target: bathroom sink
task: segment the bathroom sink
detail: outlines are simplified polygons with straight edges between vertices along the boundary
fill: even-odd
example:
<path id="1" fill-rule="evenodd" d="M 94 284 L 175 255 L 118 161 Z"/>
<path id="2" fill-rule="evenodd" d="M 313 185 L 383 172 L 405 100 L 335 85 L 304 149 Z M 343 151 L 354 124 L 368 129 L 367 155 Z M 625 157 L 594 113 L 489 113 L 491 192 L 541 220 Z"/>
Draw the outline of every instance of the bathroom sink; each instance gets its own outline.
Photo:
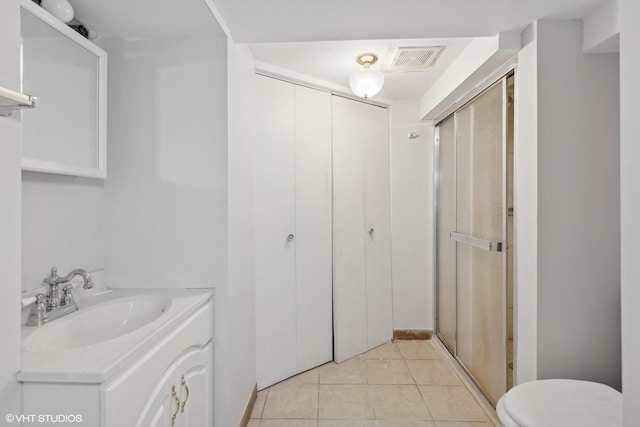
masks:
<path id="1" fill-rule="evenodd" d="M 82 307 L 77 311 L 65 317 L 53 321 L 35 330 L 27 336 L 24 342 L 25 349 L 32 352 L 50 352 L 88 347 L 117 338 L 132 332 L 148 324 L 161 316 L 171 306 L 171 299 L 161 295 L 136 295 L 106 301 L 98 304 Z"/>
<path id="2" fill-rule="evenodd" d="M 212 289 L 156 289 L 148 288 L 132 289 L 110 288 L 106 286 L 106 271 L 99 270 L 91 274 L 95 286 L 88 290 L 76 290 L 75 297 L 79 310 L 51 321 L 39 327 L 26 326 L 26 320 L 32 307 L 23 308 L 21 367 L 16 376 L 17 381 L 28 382 L 103 383 L 126 368 L 156 343 L 168 335 L 176 332 L 176 328 L 206 306 L 212 300 L 214 293 Z"/>

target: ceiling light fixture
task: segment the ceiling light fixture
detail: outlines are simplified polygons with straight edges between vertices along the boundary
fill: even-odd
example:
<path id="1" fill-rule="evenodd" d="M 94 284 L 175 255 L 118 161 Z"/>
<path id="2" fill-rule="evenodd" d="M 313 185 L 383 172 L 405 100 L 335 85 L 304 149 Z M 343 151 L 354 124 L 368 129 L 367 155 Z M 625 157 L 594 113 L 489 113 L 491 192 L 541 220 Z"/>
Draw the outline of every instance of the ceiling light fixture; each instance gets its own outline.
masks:
<path id="1" fill-rule="evenodd" d="M 74 10 L 71 4 L 66 0 L 42 0 L 39 4 L 46 10 L 60 20 L 65 23 L 69 22 L 73 19 L 74 15 Z"/>
<path id="2" fill-rule="evenodd" d="M 358 96 L 365 99 L 375 96 L 382 88 L 384 81 L 384 75 L 381 71 L 372 69 L 371 66 L 375 64 L 378 59 L 377 55 L 370 53 L 366 53 L 356 57 L 356 62 L 364 67 L 363 68 L 352 72 L 349 77 L 349 84 L 352 91 Z"/>

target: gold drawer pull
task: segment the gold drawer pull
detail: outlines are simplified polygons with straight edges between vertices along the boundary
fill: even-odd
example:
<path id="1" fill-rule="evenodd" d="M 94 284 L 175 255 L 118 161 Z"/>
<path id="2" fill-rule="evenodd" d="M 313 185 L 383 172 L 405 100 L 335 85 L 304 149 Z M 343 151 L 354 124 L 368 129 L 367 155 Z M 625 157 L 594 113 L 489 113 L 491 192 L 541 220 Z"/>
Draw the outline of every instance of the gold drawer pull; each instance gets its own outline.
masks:
<path id="1" fill-rule="evenodd" d="M 172 385 L 172 391 L 171 396 L 175 399 L 176 405 L 177 403 L 176 409 L 171 418 L 171 426 L 175 425 L 176 418 L 179 411 L 181 407 L 181 403 L 179 398 L 176 392 L 175 385 Z M 182 404 L 182 408 L 183 406 L 185 404 Z"/>
<path id="2" fill-rule="evenodd" d="M 185 406 L 189 398 L 189 389 L 186 383 L 185 377 L 186 376 L 182 375 L 181 383 L 184 388 L 186 392 L 186 396 L 184 400 L 181 405 L 181 412 L 184 412 Z"/>

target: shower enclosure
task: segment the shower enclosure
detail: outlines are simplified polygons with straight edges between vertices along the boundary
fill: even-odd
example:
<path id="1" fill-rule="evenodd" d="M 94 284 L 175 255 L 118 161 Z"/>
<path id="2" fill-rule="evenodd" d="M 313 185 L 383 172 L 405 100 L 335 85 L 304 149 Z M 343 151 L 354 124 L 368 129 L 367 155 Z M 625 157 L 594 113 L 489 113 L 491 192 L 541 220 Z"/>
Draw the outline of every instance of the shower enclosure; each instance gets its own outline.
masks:
<path id="1" fill-rule="evenodd" d="M 436 332 L 438 337 L 468 372 L 493 404 L 512 385 L 512 340 L 513 336 L 512 305 L 513 198 L 513 71 L 490 86 L 454 113 L 436 125 L 436 302 Z"/>

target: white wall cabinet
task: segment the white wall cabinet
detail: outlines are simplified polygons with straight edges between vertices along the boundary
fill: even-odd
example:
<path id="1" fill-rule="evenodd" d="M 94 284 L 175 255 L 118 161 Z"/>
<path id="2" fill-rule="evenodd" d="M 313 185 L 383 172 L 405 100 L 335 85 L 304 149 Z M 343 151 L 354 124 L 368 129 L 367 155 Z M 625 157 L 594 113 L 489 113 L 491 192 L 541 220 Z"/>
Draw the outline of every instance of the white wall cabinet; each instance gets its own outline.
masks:
<path id="1" fill-rule="evenodd" d="M 256 330 L 257 381 L 258 390 L 298 373 L 332 360 L 332 257 L 331 224 L 331 94 L 262 76 L 257 76 L 255 199 L 255 218 Z"/>
<path id="2" fill-rule="evenodd" d="M 393 331 L 392 308 L 390 216 L 390 179 L 389 160 L 388 113 L 386 109 L 333 95 L 332 103 L 333 161 L 333 272 L 334 294 L 334 350 L 336 363 L 343 361 L 384 343 L 392 338 Z"/>
<path id="3" fill-rule="evenodd" d="M 82 424 L 100 427 L 122 426 L 159 427 L 213 426 L 212 332 L 213 322 L 212 303 L 208 302 L 153 346 L 121 373 L 103 383 L 77 383 L 27 382 L 23 383 L 24 404 L 23 413 L 36 414 L 76 414 L 82 417 Z M 39 423 L 39 425 L 54 426 L 60 423 Z"/>
<path id="4" fill-rule="evenodd" d="M 24 91 L 37 96 L 37 108 L 23 115 L 23 170 L 67 175 L 106 178 L 107 53 L 30 0 L 21 0 L 22 72 L 22 83 Z"/>

